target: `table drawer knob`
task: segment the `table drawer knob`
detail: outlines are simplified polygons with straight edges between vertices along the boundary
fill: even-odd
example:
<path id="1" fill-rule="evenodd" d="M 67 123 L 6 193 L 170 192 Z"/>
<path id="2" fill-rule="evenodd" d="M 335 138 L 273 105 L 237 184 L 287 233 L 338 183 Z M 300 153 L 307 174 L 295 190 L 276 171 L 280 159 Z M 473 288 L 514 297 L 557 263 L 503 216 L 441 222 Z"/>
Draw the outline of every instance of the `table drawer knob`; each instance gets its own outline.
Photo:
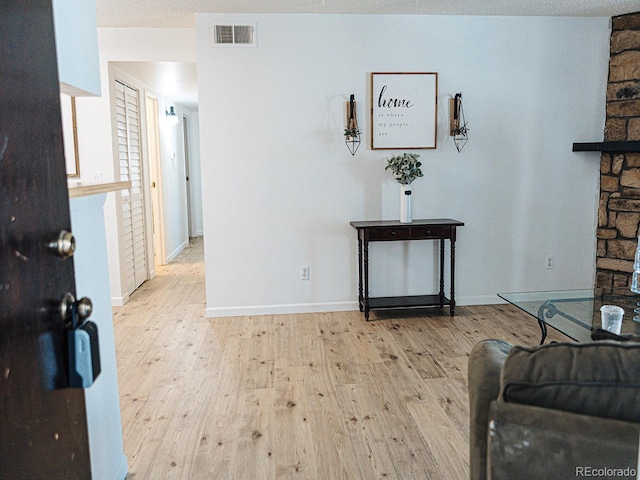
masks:
<path id="1" fill-rule="evenodd" d="M 393 230 L 392 232 L 391 230 L 391 235 L 394 236 L 397 234 L 395 230 Z"/>

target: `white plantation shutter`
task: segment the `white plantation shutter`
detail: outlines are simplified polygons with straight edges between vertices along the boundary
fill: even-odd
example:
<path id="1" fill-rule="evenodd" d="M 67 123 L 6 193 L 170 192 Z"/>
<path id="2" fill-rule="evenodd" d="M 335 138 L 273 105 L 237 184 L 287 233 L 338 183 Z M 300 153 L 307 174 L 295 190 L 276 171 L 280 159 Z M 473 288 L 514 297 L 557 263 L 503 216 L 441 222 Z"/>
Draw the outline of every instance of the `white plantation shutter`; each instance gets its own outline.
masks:
<path id="1" fill-rule="evenodd" d="M 122 191 L 122 229 L 124 240 L 123 256 L 125 261 L 126 287 L 128 294 L 136 289 L 147 279 L 146 248 L 144 230 L 144 207 L 143 203 L 141 141 L 139 115 L 139 92 L 132 88 L 116 80 L 115 84 L 116 94 L 116 115 L 118 142 L 118 150 L 121 181 L 131 180 L 131 188 Z"/>

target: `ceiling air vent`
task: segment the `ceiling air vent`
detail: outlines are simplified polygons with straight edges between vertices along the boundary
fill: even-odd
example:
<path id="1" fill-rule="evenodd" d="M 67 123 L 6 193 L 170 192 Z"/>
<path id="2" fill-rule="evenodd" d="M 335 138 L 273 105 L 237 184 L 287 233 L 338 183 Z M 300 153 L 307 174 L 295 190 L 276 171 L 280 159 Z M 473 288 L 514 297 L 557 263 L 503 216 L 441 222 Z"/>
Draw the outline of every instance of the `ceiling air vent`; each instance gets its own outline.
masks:
<path id="1" fill-rule="evenodd" d="M 255 25 L 250 25 L 228 24 L 224 25 L 216 24 L 211 24 L 210 27 L 211 41 L 211 45 L 216 47 L 221 46 L 256 46 L 255 29 Z"/>

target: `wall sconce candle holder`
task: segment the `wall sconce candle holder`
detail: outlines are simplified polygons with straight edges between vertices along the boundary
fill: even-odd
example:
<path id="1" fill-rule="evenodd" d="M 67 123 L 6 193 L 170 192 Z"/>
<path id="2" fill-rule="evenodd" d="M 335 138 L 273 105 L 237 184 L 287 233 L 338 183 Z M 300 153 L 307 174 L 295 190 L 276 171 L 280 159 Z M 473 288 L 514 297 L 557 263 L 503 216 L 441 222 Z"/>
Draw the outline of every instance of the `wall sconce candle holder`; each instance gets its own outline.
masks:
<path id="1" fill-rule="evenodd" d="M 455 93 L 455 97 L 449 100 L 450 116 L 450 136 L 454 136 L 454 143 L 458 152 L 461 152 L 468 140 L 468 129 L 464 114 L 462 103 L 462 93 Z"/>
<path id="2" fill-rule="evenodd" d="M 178 123 L 178 117 L 175 111 L 174 106 L 171 106 L 169 110 L 165 111 L 165 115 L 167 119 L 167 120 L 171 126 L 176 126 Z"/>
<path id="3" fill-rule="evenodd" d="M 347 105 L 347 120 L 344 134 L 345 138 L 345 142 L 352 155 L 354 156 L 361 142 L 360 133 L 357 122 L 355 97 L 351 93 L 349 102 Z"/>

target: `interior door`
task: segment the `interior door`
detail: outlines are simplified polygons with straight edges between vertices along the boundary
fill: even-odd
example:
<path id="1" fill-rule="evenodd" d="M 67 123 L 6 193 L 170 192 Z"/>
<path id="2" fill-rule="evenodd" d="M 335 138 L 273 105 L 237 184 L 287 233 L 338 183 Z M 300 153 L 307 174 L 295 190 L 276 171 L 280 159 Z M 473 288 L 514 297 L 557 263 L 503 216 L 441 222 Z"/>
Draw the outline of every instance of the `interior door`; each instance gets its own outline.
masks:
<path id="1" fill-rule="evenodd" d="M 62 135 L 58 79 L 51 3 L 47 0 L 1 0 L 0 17 L 0 184 L 0 479 L 91 479 L 84 395 L 83 389 L 68 389 L 66 324 L 59 312 L 59 306 L 65 293 L 75 294 L 73 258 L 61 259 L 47 245 L 57 239 L 60 230 L 71 230 Z"/>
<path id="2" fill-rule="evenodd" d="M 146 110 L 147 130 L 146 130 L 148 158 L 149 180 L 152 221 L 153 257 L 155 266 L 165 264 L 164 241 L 164 228 L 162 220 L 162 211 L 160 163 L 160 145 L 158 119 L 158 99 L 147 95 L 145 100 Z"/>
<path id="3" fill-rule="evenodd" d="M 126 286 L 128 295 L 136 289 L 147 279 L 147 255 L 145 233 L 145 227 L 142 154 L 140 124 L 139 91 L 115 79 L 115 90 L 116 114 L 120 171 L 120 180 L 131 180 L 131 188 L 122 191 L 122 228 L 124 241 L 123 252 L 127 282 Z"/>
<path id="4" fill-rule="evenodd" d="M 184 152 L 186 176 L 186 183 L 187 217 L 188 229 L 188 237 L 195 237 L 193 230 L 191 197 L 190 174 L 190 128 L 189 117 L 183 115 L 183 136 Z"/>

